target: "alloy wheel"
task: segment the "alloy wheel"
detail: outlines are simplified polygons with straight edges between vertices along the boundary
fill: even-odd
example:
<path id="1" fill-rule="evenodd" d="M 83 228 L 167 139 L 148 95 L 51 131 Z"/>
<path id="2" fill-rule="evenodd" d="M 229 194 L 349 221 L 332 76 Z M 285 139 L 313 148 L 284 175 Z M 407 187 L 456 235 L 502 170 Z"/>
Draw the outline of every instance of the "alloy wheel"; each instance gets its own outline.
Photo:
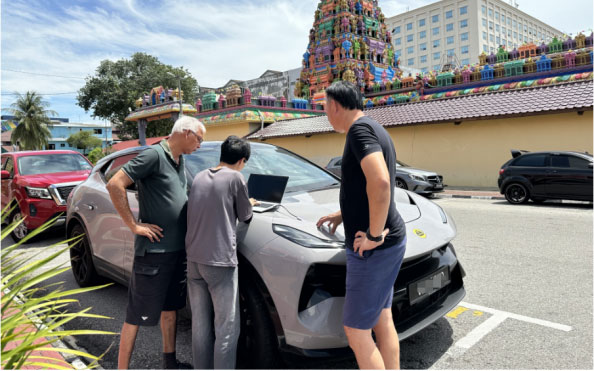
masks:
<path id="1" fill-rule="evenodd" d="M 28 232 L 28 230 L 23 220 L 12 232 L 14 235 L 19 241 L 23 239 L 27 236 Z M 12 222 L 16 222 L 22 219 L 23 219 L 22 215 L 20 211 L 16 211 L 12 218 Z"/>

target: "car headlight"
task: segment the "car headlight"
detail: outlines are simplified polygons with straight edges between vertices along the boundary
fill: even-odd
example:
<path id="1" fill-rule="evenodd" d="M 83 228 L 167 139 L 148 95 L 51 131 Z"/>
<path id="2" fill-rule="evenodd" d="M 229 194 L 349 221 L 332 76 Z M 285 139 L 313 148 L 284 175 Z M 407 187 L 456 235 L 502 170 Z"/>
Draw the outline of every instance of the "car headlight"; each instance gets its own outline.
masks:
<path id="1" fill-rule="evenodd" d="M 422 181 L 426 181 L 425 177 L 421 175 L 411 174 L 410 173 L 410 177 L 414 180 Z"/>
<path id="2" fill-rule="evenodd" d="M 27 194 L 30 198 L 51 199 L 51 196 L 47 188 L 26 187 L 25 187 Z"/>
<path id="3" fill-rule="evenodd" d="M 297 229 L 283 225 L 273 224 L 273 232 L 278 235 L 292 242 L 305 247 L 312 248 L 344 248 L 344 243 L 342 242 L 322 239 Z"/>
<path id="4" fill-rule="evenodd" d="M 442 221 L 444 224 L 448 223 L 448 220 L 447 215 L 443 209 L 442 208 L 442 207 L 436 204 L 435 204 L 437 207 L 439 211 Z"/>

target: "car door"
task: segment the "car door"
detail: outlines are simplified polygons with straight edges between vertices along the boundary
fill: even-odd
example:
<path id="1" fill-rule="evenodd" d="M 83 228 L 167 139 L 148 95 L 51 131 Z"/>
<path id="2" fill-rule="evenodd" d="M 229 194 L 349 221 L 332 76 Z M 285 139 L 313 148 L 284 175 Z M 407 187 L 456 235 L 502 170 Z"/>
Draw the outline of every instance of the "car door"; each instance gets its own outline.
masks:
<path id="1" fill-rule="evenodd" d="M 590 168 L 590 161 L 578 156 L 570 154 L 552 153 L 550 157 L 550 166 L 547 170 L 549 174 L 547 185 L 547 193 L 554 197 L 563 198 L 592 198 L 592 168 Z"/>
<path id="2" fill-rule="evenodd" d="M 527 179 L 532 184 L 531 193 L 533 195 L 543 195 L 546 191 L 547 177 L 548 175 L 546 166 L 548 162 L 548 155 L 543 153 L 537 153 L 533 154 L 526 154 L 516 158 L 512 165 L 510 167 L 512 170 L 510 176 Z"/>
<path id="3" fill-rule="evenodd" d="M 13 157 L 9 155 L 4 155 L 6 156 L 2 156 L 2 170 L 5 170 L 9 172 L 10 176 L 8 179 L 1 179 L 1 206 L 3 210 L 9 203 L 13 196 L 13 192 L 12 185 L 14 174 L 14 162 Z"/>

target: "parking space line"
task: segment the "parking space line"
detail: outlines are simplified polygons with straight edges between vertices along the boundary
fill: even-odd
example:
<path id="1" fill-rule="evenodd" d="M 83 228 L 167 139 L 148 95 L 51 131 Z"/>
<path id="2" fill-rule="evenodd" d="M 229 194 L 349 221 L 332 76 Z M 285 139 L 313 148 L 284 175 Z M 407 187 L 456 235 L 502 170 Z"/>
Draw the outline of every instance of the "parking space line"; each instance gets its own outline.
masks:
<path id="1" fill-rule="evenodd" d="M 507 318 L 507 316 L 503 314 L 495 314 L 475 328 L 463 338 L 456 342 L 454 346 L 467 350 L 480 341 L 486 335 L 493 330 Z"/>
<path id="2" fill-rule="evenodd" d="M 461 302 L 460 305 L 471 309 L 477 310 L 495 315 L 500 314 L 505 316 L 505 317 L 514 319 L 547 327 L 567 332 L 572 331 L 573 327 L 548 321 L 530 317 L 508 312 L 469 303 Z"/>

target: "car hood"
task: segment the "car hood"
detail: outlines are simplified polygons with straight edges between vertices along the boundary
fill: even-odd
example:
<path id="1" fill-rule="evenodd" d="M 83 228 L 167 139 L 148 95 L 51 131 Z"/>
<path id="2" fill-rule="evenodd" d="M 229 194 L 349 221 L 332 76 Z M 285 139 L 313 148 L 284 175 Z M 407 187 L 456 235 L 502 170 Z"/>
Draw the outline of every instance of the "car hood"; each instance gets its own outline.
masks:
<path id="1" fill-rule="evenodd" d="M 397 173 L 415 174 L 418 175 L 430 176 L 437 175 L 437 173 L 430 171 L 425 170 L 411 167 L 397 167 L 396 170 Z"/>
<path id="2" fill-rule="evenodd" d="M 426 253 L 449 243 L 456 235 L 455 223 L 447 216 L 449 222 L 443 223 L 440 211 L 447 215 L 438 205 L 426 199 L 411 192 L 396 188 L 393 194 L 397 209 L 406 224 L 408 242 L 405 259 L 410 259 Z M 327 228 L 317 229 L 316 224 L 321 217 L 339 210 L 339 188 L 318 191 L 293 193 L 286 194 L 280 207 L 275 212 L 259 214 L 263 217 L 270 218 L 269 222 L 288 226 L 310 234 L 324 240 L 344 242 L 344 229 L 342 223 L 337 229 L 335 234 L 331 235 Z M 422 237 L 418 235 L 422 230 Z"/>
<path id="3" fill-rule="evenodd" d="M 55 184 L 75 182 L 81 182 L 88 178 L 91 170 L 79 170 L 81 171 L 65 172 L 45 174 L 25 175 L 20 175 L 21 181 L 25 180 L 28 185 L 46 187 L 50 185 Z"/>

